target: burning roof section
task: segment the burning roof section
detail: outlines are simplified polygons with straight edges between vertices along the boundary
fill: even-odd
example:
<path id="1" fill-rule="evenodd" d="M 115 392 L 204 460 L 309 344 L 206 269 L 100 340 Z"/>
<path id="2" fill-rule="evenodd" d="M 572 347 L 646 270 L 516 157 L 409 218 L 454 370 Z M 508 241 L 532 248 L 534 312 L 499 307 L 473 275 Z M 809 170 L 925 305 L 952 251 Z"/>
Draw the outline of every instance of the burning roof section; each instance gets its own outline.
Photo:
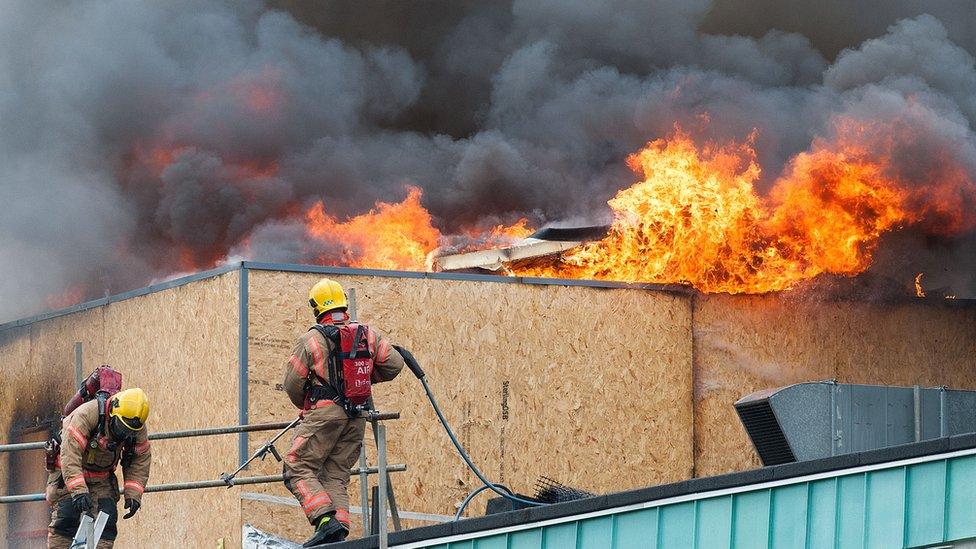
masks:
<path id="1" fill-rule="evenodd" d="M 974 229 L 976 162 L 976 64 L 969 3 L 885 3 L 852 20 L 848 9 L 796 3 L 789 11 L 819 9 L 808 25 L 772 20 L 763 2 L 743 1 L 734 17 L 711 18 L 721 9 L 706 2 L 621 3 L 487 2 L 391 3 L 380 11 L 355 2 L 153 2 L 142 0 L 116 4 L 25 2 L 8 5 L 0 29 L 3 88 L 0 177 L 9 200 L 0 201 L 0 319 L 37 312 L 47 295 L 52 309 L 241 258 L 263 261 L 422 271 L 434 257 L 507 247 L 553 223 L 611 224 L 608 235 L 556 253 L 557 260 L 524 264 L 497 257 L 498 274 L 689 284 L 704 292 L 758 293 L 797 288 L 821 278 L 876 277 L 908 285 L 922 272 L 921 292 L 943 287 L 960 297 L 976 295 L 976 235 Z M 821 21 L 841 21 L 850 34 L 838 45 L 836 28 Z M 744 20 L 758 24 L 748 32 L 732 23 Z"/>

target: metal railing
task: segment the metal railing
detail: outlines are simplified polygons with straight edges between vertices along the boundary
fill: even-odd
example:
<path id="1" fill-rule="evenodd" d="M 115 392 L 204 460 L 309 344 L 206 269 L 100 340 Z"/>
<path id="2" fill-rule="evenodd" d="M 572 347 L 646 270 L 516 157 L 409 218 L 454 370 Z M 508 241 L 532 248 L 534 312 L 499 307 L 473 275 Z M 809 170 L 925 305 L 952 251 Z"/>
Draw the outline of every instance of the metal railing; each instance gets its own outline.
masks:
<path id="1" fill-rule="evenodd" d="M 361 451 L 360 467 L 351 469 L 350 475 L 359 475 L 365 489 L 367 475 L 378 474 L 378 496 L 375 502 L 378 517 L 386 517 L 388 512 L 393 520 L 395 530 L 401 529 L 400 518 L 392 485 L 388 476 L 390 472 L 402 472 L 408 470 L 405 464 L 386 464 L 387 443 L 385 426 L 380 422 L 400 418 L 399 412 L 383 413 L 374 411 L 363 416 L 371 424 L 377 448 L 377 465 L 371 467 L 366 464 L 364 444 Z M 159 440 L 264 431 L 280 430 L 290 426 L 293 422 L 279 422 L 183 430 L 149 434 L 149 440 Z M 147 493 L 226 487 L 231 486 L 283 482 L 283 475 L 267 475 L 232 479 L 232 484 L 223 479 L 168 483 L 145 487 Z M 388 534 L 386 520 L 381 518 L 370 529 L 367 500 L 364 489 L 361 507 L 363 511 L 364 529 L 367 533 L 372 530 L 379 535 L 379 548 L 386 549 Z M 6 453 L 46 449 L 47 441 L 0 445 L 0 453 Z M 0 505 L 46 500 L 44 493 L 0 496 Z"/>
<path id="2" fill-rule="evenodd" d="M 223 480 L 217 479 L 215 480 L 208 480 L 170 483 L 148 486 L 144 492 L 148 493 L 224 487 L 229 487 Z M 245 477 L 234 480 L 234 485 L 244 485 L 283 482 L 283 475 L 264 475 L 266 476 Z M 45 493 L 28 494 L 5 496 L 0 496 L 0 504 L 7 504 L 40 501 L 45 500 Z M 370 475 L 379 473 L 379 467 L 368 467 L 350 469 L 350 475 Z M 394 464 L 386 467 L 386 472 L 402 472 L 407 470 L 406 464 Z"/>
<path id="3" fill-rule="evenodd" d="M 280 422 L 276 423 L 266 423 L 209 428 L 193 429 L 149 434 L 149 440 L 161 440 L 202 436 L 206 436 L 275 430 L 284 429 L 290 422 Z M 44 441 L 39 442 L 19 443 L 0 445 L 0 453 L 45 449 L 47 443 Z"/>
<path id="4" fill-rule="evenodd" d="M 149 440 L 165 440 L 170 439 L 278 430 L 288 427 L 291 422 L 276 422 L 220 427 L 182 430 L 149 434 Z M 146 493 L 221 487 L 229 487 L 228 483 L 221 479 L 160 484 L 146 487 Z M 47 442 L 19 443 L 0 445 L 0 453 L 7 453 L 45 449 Z M 41 493 L 0 496 L 0 504 L 40 501 L 45 500 L 45 494 Z M 265 475 L 267 476 L 246 477 L 233 480 L 233 484 L 255 484 L 279 482 L 283 481 L 282 475 Z M 378 473 L 381 465 L 371 467 L 361 466 L 350 470 L 350 475 L 360 475 L 360 479 Z M 399 418 L 399 413 L 374 413 L 365 417 L 373 422 Z M 406 472 L 406 464 L 386 465 L 386 472 Z"/>

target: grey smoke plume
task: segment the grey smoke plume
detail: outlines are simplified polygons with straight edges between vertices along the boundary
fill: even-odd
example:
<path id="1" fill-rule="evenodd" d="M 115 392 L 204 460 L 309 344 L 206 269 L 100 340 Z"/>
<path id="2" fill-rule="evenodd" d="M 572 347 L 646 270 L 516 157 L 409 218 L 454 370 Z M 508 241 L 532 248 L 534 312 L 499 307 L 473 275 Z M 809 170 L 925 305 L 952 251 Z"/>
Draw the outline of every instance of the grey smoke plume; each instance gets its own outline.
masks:
<path id="1" fill-rule="evenodd" d="M 378 200 L 401 201 L 407 185 L 419 186 L 439 228 L 446 233 L 471 224 L 529 216 L 535 224 L 569 218 L 604 220 L 607 199 L 634 180 L 623 159 L 648 141 L 671 134 L 676 123 L 702 138 L 743 140 L 754 130 L 766 186 L 772 183 L 792 156 L 833 133 L 839 116 L 898 124 L 914 137 L 898 144 L 902 175 L 913 182 L 947 159 L 958 163 L 975 180 L 976 77 L 972 3 L 958 0 L 920 11 L 914 2 L 885 2 L 872 8 L 863 2 L 786 3 L 809 16 L 795 22 L 767 0 L 545 1 L 480 2 L 447 1 L 320 2 L 0 0 L 0 320 L 106 292 L 117 292 L 181 270 L 199 268 L 234 253 L 283 262 L 342 255 L 325 243 L 308 241 L 301 228 L 300 212 L 319 199 L 337 216 L 362 214 Z M 933 238 L 923 227 L 919 236 L 898 241 L 910 248 L 887 252 L 885 264 L 915 272 L 934 266 L 931 283 L 974 295 L 973 237 Z"/>

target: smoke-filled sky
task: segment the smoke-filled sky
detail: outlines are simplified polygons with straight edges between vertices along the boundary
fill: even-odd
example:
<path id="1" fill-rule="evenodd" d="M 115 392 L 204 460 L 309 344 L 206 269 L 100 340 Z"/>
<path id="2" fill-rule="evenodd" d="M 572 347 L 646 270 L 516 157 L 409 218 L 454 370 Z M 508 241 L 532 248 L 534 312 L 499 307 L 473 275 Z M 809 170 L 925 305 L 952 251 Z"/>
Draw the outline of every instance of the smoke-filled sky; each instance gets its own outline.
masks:
<path id="1" fill-rule="evenodd" d="M 366 212 L 377 201 L 401 201 L 409 184 L 423 189 L 423 202 L 443 232 L 528 217 L 534 225 L 568 219 L 605 222 L 607 198 L 634 181 L 625 156 L 680 126 L 702 139 L 744 141 L 753 133 L 766 186 L 775 180 L 791 157 L 837 132 L 837 117 L 864 122 L 865 138 L 898 153 L 900 174 L 921 178 L 946 157 L 976 180 L 976 7 L 971 1 L 841 0 L 818 2 L 759 0 L 580 0 L 317 2 L 0 0 L 0 321 L 62 305 L 78 298 L 123 291 L 179 271 L 210 265 L 231 254 L 276 261 L 302 261 L 323 255 L 322 243 L 307 241 L 300 213 L 318 199 L 338 217 Z M 923 230 L 898 235 L 878 251 L 879 266 L 928 272 L 933 285 L 951 285 L 957 293 L 973 295 L 975 247 L 972 236 L 937 238 Z M 892 147 L 887 136 L 869 129 L 877 122 L 913 137 Z"/>

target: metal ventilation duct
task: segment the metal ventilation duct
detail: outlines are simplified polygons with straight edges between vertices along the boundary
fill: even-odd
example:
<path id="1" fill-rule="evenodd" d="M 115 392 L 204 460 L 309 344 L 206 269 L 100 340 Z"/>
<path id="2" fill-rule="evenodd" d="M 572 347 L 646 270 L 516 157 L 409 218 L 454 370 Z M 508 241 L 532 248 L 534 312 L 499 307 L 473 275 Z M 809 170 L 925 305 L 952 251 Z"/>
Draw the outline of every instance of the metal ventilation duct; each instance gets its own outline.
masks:
<path id="1" fill-rule="evenodd" d="M 777 465 L 869 450 L 976 431 L 976 392 L 939 388 L 897 387 L 845 384 L 828 381 L 804 383 L 752 393 L 735 403 L 736 410 L 764 465 Z"/>

